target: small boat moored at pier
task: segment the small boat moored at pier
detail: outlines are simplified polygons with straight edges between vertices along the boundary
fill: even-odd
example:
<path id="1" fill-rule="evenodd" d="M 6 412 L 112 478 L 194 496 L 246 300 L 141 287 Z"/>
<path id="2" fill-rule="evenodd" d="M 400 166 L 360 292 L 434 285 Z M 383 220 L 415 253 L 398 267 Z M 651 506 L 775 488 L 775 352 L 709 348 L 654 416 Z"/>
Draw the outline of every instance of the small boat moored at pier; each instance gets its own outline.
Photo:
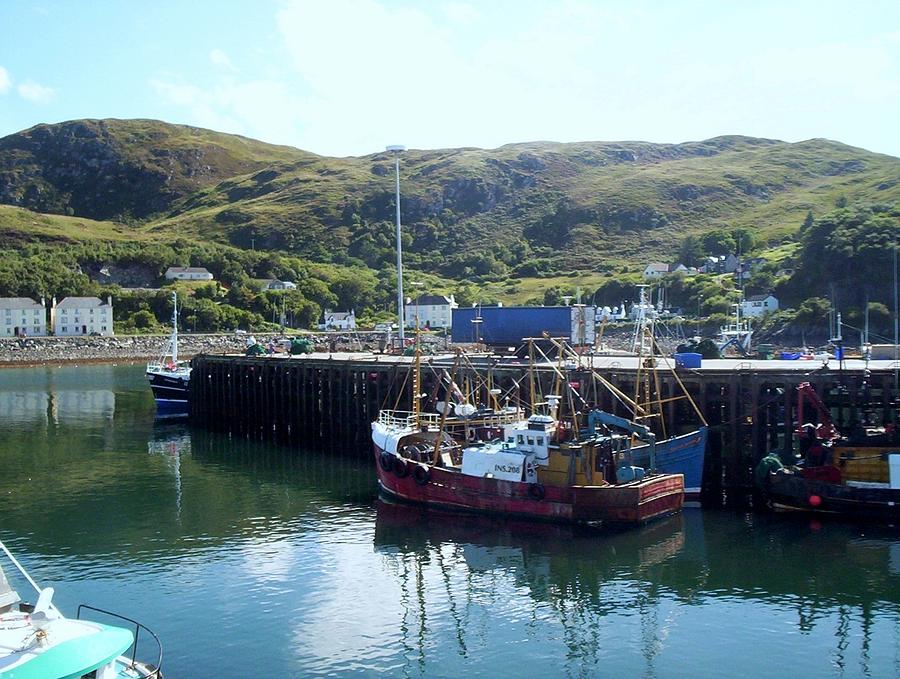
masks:
<path id="1" fill-rule="evenodd" d="M 785 465 L 778 452 L 772 452 L 761 460 L 756 470 L 756 479 L 761 491 L 773 508 L 840 515 L 860 519 L 895 523 L 900 521 L 900 430 L 895 422 L 883 427 L 866 427 L 860 421 L 854 435 L 847 437 L 841 435 L 833 423 L 828 410 L 808 382 L 797 387 L 799 401 L 798 428 L 800 465 Z M 804 423 L 803 401 L 809 402 L 818 413 L 818 424 Z"/>
<path id="2" fill-rule="evenodd" d="M 14 567 L 35 590 L 37 597 L 35 604 L 24 603 L 11 585 L 0 567 L 0 677 L 12 679 L 90 678 L 99 679 L 163 679 L 160 670 L 162 654 L 160 641 L 149 629 L 127 618 L 85 605 L 79 606 L 77 619 L 65 618 L 52 603 L 53 588 L 40 588 L 1 542 L 0 547 Z M 157 653 L 155 665 L 136 660 L 138 634 L 142 631 L 155 641 Z M 88 611 L 119 619 L 135 629 L 135 633 L 128 629 L 83 619 L 81 614 Z"/>
<path id="3" fill-rule="evenodd" d="M 190 361 L 179 361 L 178 356 L 177 302 L 177 293 L 173 293 L 173 331 L 161 356 L 157 361 L 148 363 L 146 373 L 156 403 L 158 417 L 183 417 L 188 415 L 191 366 Z"/>

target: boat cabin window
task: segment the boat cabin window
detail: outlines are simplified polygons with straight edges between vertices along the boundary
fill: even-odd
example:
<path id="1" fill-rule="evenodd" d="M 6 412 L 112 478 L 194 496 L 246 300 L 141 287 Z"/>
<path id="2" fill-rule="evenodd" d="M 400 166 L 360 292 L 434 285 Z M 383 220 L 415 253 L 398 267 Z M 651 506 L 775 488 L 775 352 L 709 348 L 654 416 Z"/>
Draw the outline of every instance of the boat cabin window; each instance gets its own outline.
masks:
<path id="1" fill-rule="evenodd" d="M 525 440 L 523 435 L 519 434 L 517 437 L 517 442 L 520 444 L 524 444 L 524 440 Z"/>
<path id="2" fill-rule="evenodd" d="M 543 446 L 544 444 L 544 438 L 542 437 L 538 437 L 537 440 L 537 445 L 539 446 Z"/>
<path id="3" fill-rule="evenodd" d="M 515 442 L 514 436 L 510 436 L 507 438 L 507 442 L 511 444 Z"/>
<path id="4" fill-rule="evenodd" d="M 528 437 L 527 440 L 528 445 L 534 445 L 534 438 L 530 437 Z"/>

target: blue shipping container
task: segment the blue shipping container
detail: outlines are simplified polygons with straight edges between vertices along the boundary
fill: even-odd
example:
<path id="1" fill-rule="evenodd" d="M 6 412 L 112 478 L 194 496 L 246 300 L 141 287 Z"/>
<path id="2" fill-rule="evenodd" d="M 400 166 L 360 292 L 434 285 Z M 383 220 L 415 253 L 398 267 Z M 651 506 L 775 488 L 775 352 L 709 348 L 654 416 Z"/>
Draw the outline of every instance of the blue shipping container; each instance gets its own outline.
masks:
<path id="1" fill-rule="evenodd" d="M 452 341 L 460 343 L 470 343 L 479 342 L 495 346 L 517 346 L 526 338 L 540 338 L 545 332 L 555 338 L 564 338 L 571 342 L 580 343 L 582 335 L 586 344 L 592 343 L 594 338 L 594 307 L 576 307 L 568 306 L 550 307 L 469 307 L 452 309 Z M 585 321 L 581 326 L 575 321 L 583 312 Z M 579 337 L 573 337 L 573 328 L 579 328 Z M 480 318 L 480 323 L 472 322 Z"/>
<path id="2" fill-rule="evenodd" d="M 687 368 L 700 368 L 702 361 L 702 354 L 696 353 L 675 353 L 674 356 L 676 366 Z"/>

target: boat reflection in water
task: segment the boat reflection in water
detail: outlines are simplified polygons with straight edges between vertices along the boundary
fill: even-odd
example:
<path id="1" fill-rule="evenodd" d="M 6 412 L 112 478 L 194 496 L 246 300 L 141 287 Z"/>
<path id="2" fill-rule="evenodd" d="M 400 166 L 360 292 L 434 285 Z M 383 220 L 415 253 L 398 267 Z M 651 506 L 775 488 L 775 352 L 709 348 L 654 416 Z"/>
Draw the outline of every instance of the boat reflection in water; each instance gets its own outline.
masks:
<path id="1" fill-rule="evenodd" d="M 746 517 L 739 523 L 732 514 L 690 509 L 634 532 L 516 522 L 492 517 L 444 514 L 378 500 L 374 550 L 386 560 L 407 607 L 403 630 L 403 646 L 418 648 L 434 634 L 435 610 L 448 610 L 456 628 L 450 637 L 458 654 L 470 659 L 485 646 L 510 644 L 509 632 L 516 629 L 538 647 L 562 637 L 568 650 L 559 674 L 597 673 L 606 666 L 619 676 L 682 676 L 672 668 L 694 667 L 696 676 L 712 676 L 755 643 L 794 654 L 791 667 L 850 668 L 884 667 L 897 641 L 894 629 L 900 610 L 900 546 L 893 535 L 843 539 L 848 526 L 793 526 L 777 517 Z M 746 660 L 745 676 L 779 676 L 764 658 Z M 785 540 L 772 539 L 782 531 L 789 532 Z M 542 668 L 540 657 L 532 669 Z M 706 648 L 713 637 L 715 649 Z"/>

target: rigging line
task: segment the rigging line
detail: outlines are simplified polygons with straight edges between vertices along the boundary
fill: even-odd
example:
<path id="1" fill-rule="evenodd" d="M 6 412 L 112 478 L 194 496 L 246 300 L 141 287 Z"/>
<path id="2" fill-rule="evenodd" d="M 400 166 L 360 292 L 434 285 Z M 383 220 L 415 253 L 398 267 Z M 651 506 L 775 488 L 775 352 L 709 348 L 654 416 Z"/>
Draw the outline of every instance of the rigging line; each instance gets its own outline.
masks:
<path id="1" fill-rule="evenodd" d="M 694 401 L 686 387 L 675 370 L 673 368 L 671 372 L 685 396 L 688 398 L 696 414 L 697 414 L 704 426 L 708 425 L 704 416 Z M 657 344 L 654 339 L 654 343 L 657 349 L 661 348 Z"/>
<path id="2" fill-rule="evenodd" d="M 590 372 L 593 378 L 598 381 L 609 391 L 615 396 L 617 400 L 631 412 L 633 416 L 637 417 L 639 413 L 643 416 L 645 413 L 644 408 L 634 402 L 625 394 L 614 385 L 597 373 L 592 360 Z M 562 343 L 550 338 L 551 343 L 561 351 L 567 350 L 566 346 L 561 346 Z"/>
<path id="3" fill-rule="evenodd" d="M 553 363 L 539 347 L 536 347 L 537 351 L 544 357 L 552 371 L 554 371 L 559 381 L 566 383 L 567 387 L 577 395 L 579 401 L 586 407 L 588 406 L 587 402 L 581 397 L 581 395 L 570 386 L 567 379 L 559 369 Z M 561 346 L 556 344 L 556 342 L 551 338 L 548 339 L 557 346 L 560 346 L 561 350 L 565 349 L 565 344 L 561 342 Z"/>
<path id="4" fill-rule="evenodd" d="M 405 391 L 410 375 L 412 371 L 408 369 L 405 373 L 403 382 L 400 388 L 397 392 L 396 398 L 394 404 L 394 410 L 399 410 L 400 399 Z"/>

